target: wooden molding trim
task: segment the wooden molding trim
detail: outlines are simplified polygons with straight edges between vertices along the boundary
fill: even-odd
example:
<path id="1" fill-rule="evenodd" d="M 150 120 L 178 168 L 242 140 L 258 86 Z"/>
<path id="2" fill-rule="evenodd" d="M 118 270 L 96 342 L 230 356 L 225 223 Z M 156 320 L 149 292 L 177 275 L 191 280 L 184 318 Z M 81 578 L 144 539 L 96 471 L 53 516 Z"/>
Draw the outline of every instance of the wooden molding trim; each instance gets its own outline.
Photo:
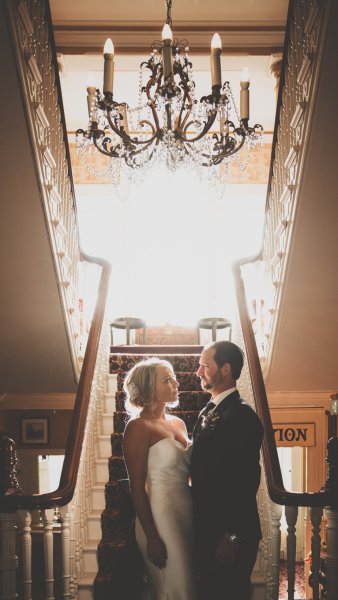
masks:
<path id="1" fill-rule="evenodd" d="M 329 390 L 320 390 L 284 391 L 271 391 L 267 390 L 268 402 L 270 408 L 284 408 L 288 407 L 293 408 L 299 407 L 316 408 L 322 408 L 329 411 L 331 407 L 330 395 L 333 391 Z"/>
<path id="2" fill-rule="evenodd" d="M 66 409 L 73 410 L 75 399 L 75 393 L 48 393 L 28 394 L 22 393 L 24 394 L 5 394 L 0 400 L 0 405 L 2 410 L 26 410 L 43 409 L 48 410 L 53 409 L 57 410 Z"/>
<path id="3" fill-rule="evenodd" d="M 71 24 L 56 23 L 53 28 L 56 42 L 57 51 L 67 54 L 93 52 L 102 53 L 103 42 L 106 37 L 113 37 L 115 47 L 119 49 L 119 54 L 142 53 L 148 52 L 154 39 L 160 39 L 163 23 L 142 24 L 130 22 L 97 24 L 91 23 L 75 22 Z M 202 23 L 175 23 L 174 34 L 180 39 L 187 38 L 191 54 L 201 54 L 210 53 L 210 41 L 213 34 L 216 30 L 227 39 L 224 52 L 251 54 L 273 54 L 282 52 L 284 41 L 285 26 L 280 24 L 263 25 L 237 24 L 230 25 L 226 23 L 212 22 Z"/>

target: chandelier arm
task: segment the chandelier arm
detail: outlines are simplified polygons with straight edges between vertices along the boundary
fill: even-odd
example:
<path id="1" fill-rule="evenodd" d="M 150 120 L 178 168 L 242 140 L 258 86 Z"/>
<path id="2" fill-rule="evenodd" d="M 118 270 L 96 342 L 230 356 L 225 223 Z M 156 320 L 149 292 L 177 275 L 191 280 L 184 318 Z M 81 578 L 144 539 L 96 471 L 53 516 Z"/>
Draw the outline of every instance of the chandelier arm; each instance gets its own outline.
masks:
<path id="1" fill-rule="evenodd" d="M 155 69 L 152 70 L 152 76 L 149 80 L 145 88 L 145 92 L 148 99 L 148 105 L 150 108 L 153 116 L 156 132 L 160 131 L 160 125 L 158 115 L 156 109 L 154 100 L 151 95 L 150 88 L 156 84 L 156 72 L 160 69 L 159 65 L 156 65 Z M 160 85 L 162 74 L 161 76 L 161 72 L 157 79 L 157 87 L 156 92 L 158 92 Z"/>
<path id="2" fill-rule="evenodd" d="M 192 107 L 192 102 L 190 94 L 188 90 L 185 90 L 181 108 L 178 119 L 178 122 L 177 129 L 180 129 L 181 132 L 185 131 L 186 127 L 185 126 L 186 122 L 189 117 L 191 113 Z M 181 121 L 185 103 L 187 98 L 189 105 L 186 109 L 186 113 L 184 117 L 182 123 Z"/>
<path id="3" fill-rule="evenodd" d="M 106 111 L 106 118 L 111 128 L 119 137 L 125 141 L 131 141 L 130 136 L 123 131 L 119 130 L 115 125 L 111 117 L 111 113 L 107 108 Z"/>
<path id="4" fill-rule="evenodd" d="M 104 135 L 104 132 L 100 130 L 96 130 L 93 134 L 93 142 L 95 147 L 98 151 L 106 156 L 110 157 L 119 158 L 120 156 L 116 149 L 117 146 L 113 147 L 113 150 L 106 150 L 101 146 L 97 145 L 97 140 Z M 99 135 L 96 134 L 99 133 Z"/>
<path id="5" fill-rule="evenodd" d="M 110 127 L 127 145 L 132 144 L 142 145 L 152 142 L 156 136 L 156 132 L 154 126 L 148 121 L 144 120 L 140 122 L 141 126 L 144 123 L 148 124 L 151 128 L 152 132 L 152 136 L 146 140 L 140 140 L 137 138 L 131 138 L 131 136 L 125 132 L 118 129 L 113 122 L 110 114 L 107 110 L 106 117 Z"/>
<path id="6" fill-rule="evenodd" d="M 189 139 L 186 138 L 185 135 L 189 126 L 194 122 L 192 121 L 188 122 L 182 134 L 182 140 L 190 144 L 200 140 L 201 139 L 207 134 L 214 122 L 216 118 L 216 112 L 210 116 L 202 131 L 195 138 Z"/>
<path id="7" fill-rule="evenodd" d="M 228 150 L 224 147 L 223 151 L 222 151 L 215 155 L 209 155 L 205 153 L 202 153 L 202 156 L 209 159 L 209 161 L 211 160 L 214 166 L 215 165 L 220 164 L 224 159 L 229 157 L 235 154 L 239 151 L 240 151 L 244 144 L 246 137 L 246 135 L 241 135 L 241 142 L 232 149 L 233 150 Z M 210 166 L 210 162 L 208 163 L 202 163 L 202 166 Z"/>
<path id="8" fill-rule="evenodd" d="M 146 151 L 149 146 L 151 146 L 154 142 L 155 138 L 152 138 L 152 140 L 148 142 L 146 146 L 141 147 L 136 150 L 132 150 L 129 154 L 127 153 L 124 154 L 123 157 L 127 165 L 131 166 L 130 165 L 129 163 L 134 161 L 134 158 L 140 154 L 141 154 Z M 149 156 L 152 156 L 153 152 L 154 151 L 152 151 Z M 158 141 L 154 144 L 157 145 Z"/>

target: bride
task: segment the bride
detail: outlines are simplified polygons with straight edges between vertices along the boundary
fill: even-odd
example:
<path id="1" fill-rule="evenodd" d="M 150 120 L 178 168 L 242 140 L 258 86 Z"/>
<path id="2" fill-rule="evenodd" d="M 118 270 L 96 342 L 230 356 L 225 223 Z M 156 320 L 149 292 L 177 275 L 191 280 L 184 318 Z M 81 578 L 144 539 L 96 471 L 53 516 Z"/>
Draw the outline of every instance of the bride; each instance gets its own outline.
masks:
<path id="1" fill-rule="evenodd" d="M 130 481 L 131 494 L 137 516 L 135 526 L 136 538 L 148 572 L 149 588 L 148 600 L 196 600 L 193 576 L 193 548 L 192 500 L 188 481 L 191 449 L 185 424 L 180 418 L 166 414 L 166 406 L 176 406 L 178 402 L 178 384 L 170 362 L 151 357 L 138 363 L 128 373 L 124 382 L 124 390 L 126 394 L 126 408 L 133 418 L 127 424 L 123 441 L 124 454 Z"/>

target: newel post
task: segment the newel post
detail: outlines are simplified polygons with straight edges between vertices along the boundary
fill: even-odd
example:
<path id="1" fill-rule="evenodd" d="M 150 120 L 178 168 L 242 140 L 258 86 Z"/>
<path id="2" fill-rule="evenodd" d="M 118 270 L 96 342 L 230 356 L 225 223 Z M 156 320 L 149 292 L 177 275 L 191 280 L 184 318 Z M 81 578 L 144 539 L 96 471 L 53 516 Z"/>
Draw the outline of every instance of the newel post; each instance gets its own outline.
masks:
<path id="1" fill-rule="evenodd" d="M 333 505 L 325 508 L 327 523 L 326 529 L 327 535 L 326 577 L 326 600 L 337 600 L 338 594 L 338 437 L 332 437 L 328 442 L 327 450 L 328 476 L 323 488 L 324 490 L 333 492 Z"/>
<path id="2" fill-rule="evenodd" d="M 0 598 L 4 600 L 16 600 L 16 574 L 18 562 L 18 558 L 16 554 L 16 531 L 17 513 L 1 512 L 0 508 Z M 17 459 L 15 442 L 4 434 L 0 434 L 0 503 L 4 497 L 12 494 L 21 493 L 20 487 L 16 478 L 16 469 Z"/>

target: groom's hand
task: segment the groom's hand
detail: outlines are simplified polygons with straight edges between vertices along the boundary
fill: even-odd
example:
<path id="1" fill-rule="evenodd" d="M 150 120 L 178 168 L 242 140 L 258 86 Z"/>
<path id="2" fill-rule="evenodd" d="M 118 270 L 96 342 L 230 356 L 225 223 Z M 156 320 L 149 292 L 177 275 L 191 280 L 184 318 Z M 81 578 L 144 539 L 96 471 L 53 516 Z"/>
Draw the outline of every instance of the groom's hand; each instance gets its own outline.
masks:
<path id="1" fill-rule="evenodd" d="M 160 569 L 164 568 L 166 563 L 167 557 L 167 552 L 166 547 L 163 541 L 160 537 L 155 537 L 148 540 L 147 545 L 147 554 L 149 559 L 154 565 Z"/>
<path id="2" fill-rule="evenodd" d="M 216 547 L 215 556 L 216 561 L 220 564 L 228 565 L 233 564 L 237 557 L 239 549 L 239 541 L 233 541 L 229 540 L 228 535 L 226 535 L 221 538 Z"/>

